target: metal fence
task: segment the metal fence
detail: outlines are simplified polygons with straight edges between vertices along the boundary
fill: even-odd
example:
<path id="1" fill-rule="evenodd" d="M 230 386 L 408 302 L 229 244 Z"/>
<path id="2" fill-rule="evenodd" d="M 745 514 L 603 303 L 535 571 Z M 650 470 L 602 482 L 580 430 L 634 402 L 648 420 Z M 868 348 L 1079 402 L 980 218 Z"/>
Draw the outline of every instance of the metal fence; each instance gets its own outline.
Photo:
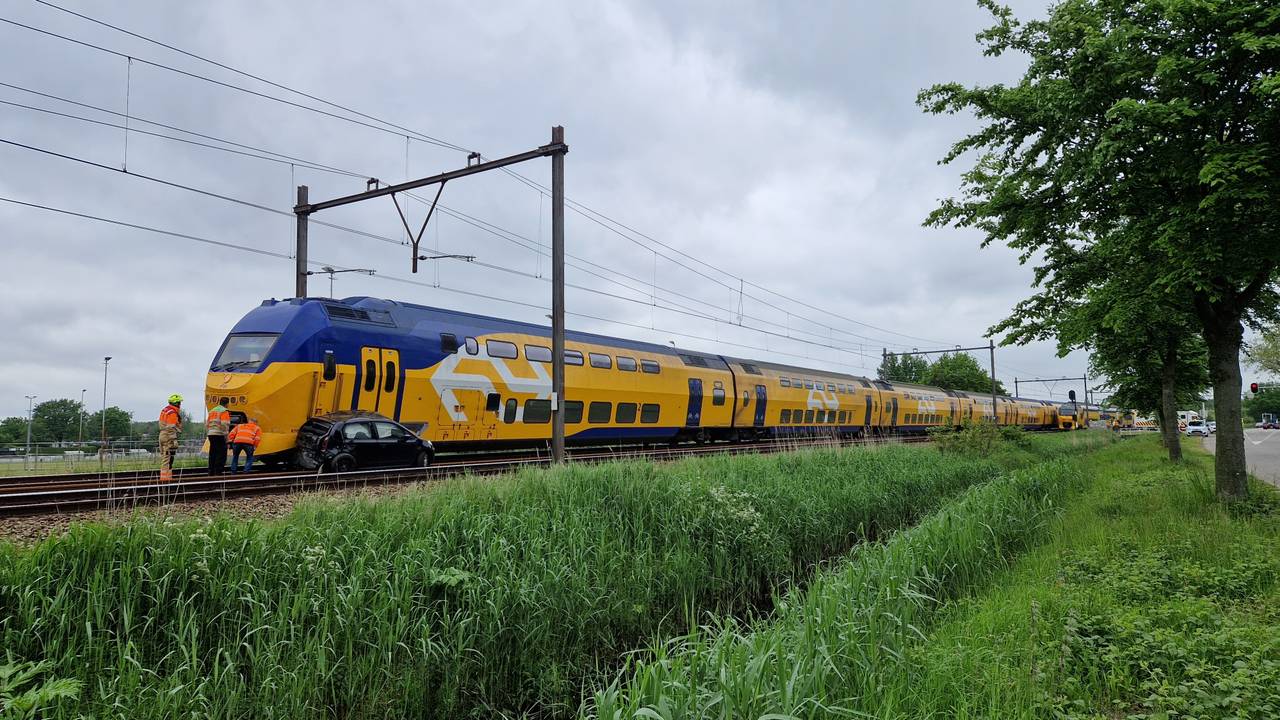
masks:
<path id="1" fill-rule="evenodd" d="M 0 475 L 41 474 L 55 474 L 81 472 L 122 472 L 158 469 L 160 460 L 155 439 L 147 440 L 126 440 L 112 441 L 107 444 L 66 442 L 60 443 L 0 443 Z M 190 462 L 206 458 L 202 452 L 203 440 L 187 440 L 180 443 L 176 460 Z"/>

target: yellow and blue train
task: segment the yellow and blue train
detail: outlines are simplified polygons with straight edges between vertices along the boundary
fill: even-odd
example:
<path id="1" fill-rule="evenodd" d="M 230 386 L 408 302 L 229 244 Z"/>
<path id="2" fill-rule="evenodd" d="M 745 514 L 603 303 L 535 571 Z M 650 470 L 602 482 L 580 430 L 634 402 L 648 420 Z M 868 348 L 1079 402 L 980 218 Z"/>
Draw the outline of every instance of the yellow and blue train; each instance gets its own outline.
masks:
<path id="1" fill-rule="evenodd" d="M 313 298 L 265 301 L 233 326 L 207 375 L 206 405 L 226 396 L 234 421 L 254 416 L 264 432 L 258 454 L 269 461 L 291 462 L 298 430 L 309 417 L 342 410 L 366 410 L 386 415 L 415 430 L 443 451 L 547 445 L 551 432 L 551 349 L 550 328 L 487 316 L 366 297 L 341 299 Z M 568 444 L 599 444 L 739 440 L 816 435 L 908 434 L 985 418 L 1034 430 L 1060 427 L 1057 404 L 1037 399 L 991 396 L 750 360 L 588 333 L 566 333 L 564 411 Z"/>

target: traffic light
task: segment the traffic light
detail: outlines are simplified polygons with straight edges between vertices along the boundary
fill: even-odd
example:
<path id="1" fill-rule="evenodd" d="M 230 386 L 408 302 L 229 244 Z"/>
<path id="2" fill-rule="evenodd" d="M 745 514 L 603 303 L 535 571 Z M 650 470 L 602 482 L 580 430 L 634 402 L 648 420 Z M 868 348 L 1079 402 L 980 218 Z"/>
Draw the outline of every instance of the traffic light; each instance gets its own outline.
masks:
<path id="1" fill-rule="evenodd" d="M 1258 382 L 1254 382 L 1250 384 L 1250 392 L 1256 395 L 1259 390 Z"/>

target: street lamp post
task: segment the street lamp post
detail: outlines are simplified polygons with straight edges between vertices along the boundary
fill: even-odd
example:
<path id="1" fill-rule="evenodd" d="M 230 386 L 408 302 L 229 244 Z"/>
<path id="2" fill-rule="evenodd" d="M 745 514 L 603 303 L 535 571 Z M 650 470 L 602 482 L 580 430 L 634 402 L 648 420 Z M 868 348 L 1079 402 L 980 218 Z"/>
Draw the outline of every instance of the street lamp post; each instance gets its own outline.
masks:
<path id="1" fill-rule="evenodd" d="M 80 411 L 78 441 L 81 452 L 83 449 L 83 438 L 85 415 L 86 415 L 84 401 L 87 388 L 82 390 L 80 405 Z"/>
<path id="2" fill-rule="evenodd" d="M 27 395 L 26 398 L 29 402 L 28 417 L 26 440 L 26 447 L 24 459 L 24 468 L 26 467 L 26 463 L 30 462 L 31 452 L 31 443 L 33 416 L 33 400 L 38 396 L 34 395 Z"/>
<path id="3" fill-rule="evenodd" d="M 108 365 L 113 356 L 104 356 L 104 369 L 103 392 L 101 427 L 101 445 L 99 450 L 100 466 L 103 464 L 105 456 L 107 444 L 106 418 Z"/>

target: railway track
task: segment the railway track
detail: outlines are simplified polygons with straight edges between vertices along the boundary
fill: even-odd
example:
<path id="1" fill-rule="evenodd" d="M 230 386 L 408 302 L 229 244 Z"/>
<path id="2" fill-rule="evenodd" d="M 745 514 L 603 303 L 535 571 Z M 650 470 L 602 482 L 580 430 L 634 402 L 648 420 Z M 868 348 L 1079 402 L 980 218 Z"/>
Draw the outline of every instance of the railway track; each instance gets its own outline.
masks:
<path id="1" fill-rule="evenodd" d="M 9 517 L 132 508 L 139 506 L 217 500 L 258 495 L 350 489 L 382 485 L 438 480 L 463 474 L 494 475 L 522 468 L 549 465 L 547 453 L 526 453 L 442 457 L 428 468 L 408 468 L 329 473 L 297 471 L 212 476 L 193 472 L 176 476 L 172 482 L 161 484 L 157 472 L 133 472 L 109 476 L 97 472 L 66 475 L 0 478 L 0 517 Z M 836 440 L 827 438 L 805 441 L 798 440 L 690 445 L 656 449 L 642 449 L 637 447 L 580 449 L 569 453 L 569 460 L 578 464 L 626 459 L 661 461 L 706 454 L 762 454 L 816 447 L 843 447 L 869 444 L 927 442 L 927 436 L 885 439 Z"/>

